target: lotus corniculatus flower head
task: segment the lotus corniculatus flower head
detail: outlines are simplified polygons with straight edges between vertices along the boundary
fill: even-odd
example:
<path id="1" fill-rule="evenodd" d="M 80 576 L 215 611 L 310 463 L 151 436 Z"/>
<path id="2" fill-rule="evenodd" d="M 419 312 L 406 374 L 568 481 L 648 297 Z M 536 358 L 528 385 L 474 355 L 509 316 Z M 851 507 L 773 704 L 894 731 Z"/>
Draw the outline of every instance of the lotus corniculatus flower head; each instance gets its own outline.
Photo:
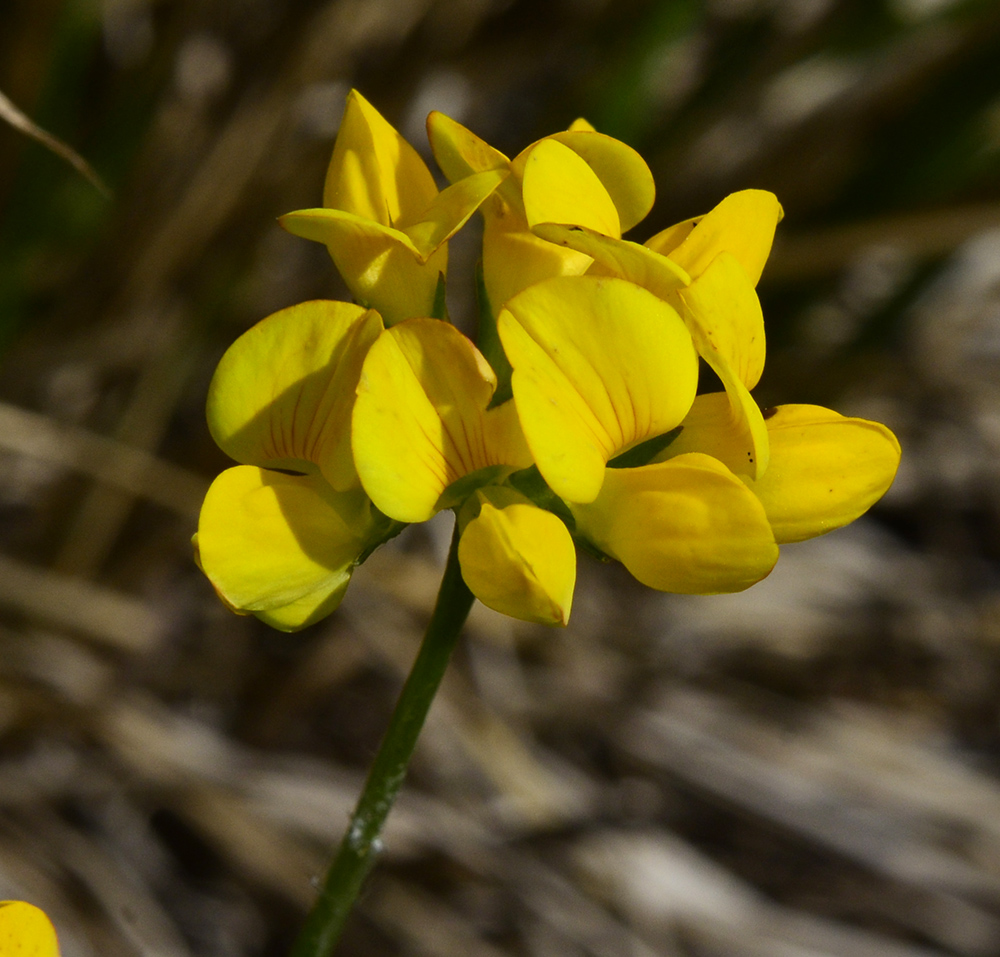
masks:
<path id="1" fill-rule="evenodd" d="M 215 479 L 204 501 L 194 545 L 199 563 L 226 605 L 289 632 L 310 625 L 338 607 L 356 566 L 403 527 L 451 509 L 456 525 L 434 612 L 340 849 L 299 944 L 309 951 L 334 945 L 349 906 L 370 868 L 379 834 L 474 598 L 499 613 L 538 624 L 567 625 L 575 591 L 577 547 L 621 564 L 641 583 L 662 591 L 705 595 L 741 591 L 770 574 L 782 545 L 823 534 L 856 519 L 889 488 L 900 459 L 900 444 L 885 426 L 808 404 L 761 410 L 751 393 L 765 369 L 765 327 L 756 289 L 782 210 L 773 194 L 751 189 L 728 196 L 706 215 L 673 226 L 640 245 L 622 237 L 650 211 L 655 193 L 651 173 L 635 150 L 582 122 L 537 141 L 510 160 L 462 125 L 437 112 L 427 119 L 432 150 L 450 185 L 441 192 L 417 152 L 356 92 L 351 92 L 329 167 L 322 208 L 293 212 L 281 220 L 291 232 L 324 243 L 358 303 L 306 302 L 271 315 L 240 337 L 224 355 L 210 388 L 207 419 L 217 444 L 239 463 Z M 446 321 L 447 241 L 479 208 L 484 220 L 477 340 Z M 38 923 L 5 924 L 0 905 L 0 953 L 9 941 L 32 957 L 54 957 L 55 942 Z M 722 391 L 698 393 L 703 361 L 721 382 Z"/>
<path id="2" fill-rule="evenodd" d="M 403 527 L 450 508 L 457 515 L 457 560 L 467 586 L 485 605 L 527 622 L 567 623 L 576 575 L 576 544 L 622 563 L 638 580 L 658 590 L 706 594 L 739 591 L 769 574 L 781 545 L 819 535 L 856 519 L 888 489 L 898 465 L 900 446 L 886 427 L 815 406 L 785 405 L 762 411 L 750 393 L 764 372 L 765 334 L 756 288 L 783 211 L 772 193 L 750 189 L 727 196 L 708 214 L 670 227 L 641 245 L 622 237 L 649 212 L 655 194 L 651 172 L 637 152 L 579 120 L 567 130 L 538 140 L 510 160 L 463 126 L 438 112 L 428 117 L 428 133 L 437 162 L 452 185 L 440 193 L 419 155 L 358 93 L 351 92 L 330 165 L 321 209 L 297 211 L 282 219 L 291 232 L 324 242 L 359 303 L 307 302 L 269 316 L 239 339 L 224 356 L 210 390 L 208 417 L 215 441 L 240 464 L 219 475 L 206 496 L 196 540 L 199 561 L 224 602 L 286 631 L 309 625 L 338 606 L 356 564 Z M 479 208 L 484 218 L 481 324 L 476 344 L 442 317 L 447 241 Z M 702 361 L 716 374 L 724 390 L 697 394 Z"/>
<path id="3" fill-rule="evenodd" d="M 12 957 L 59 957 L 59 949 L 55 930 L 47 915 L 38 907 L 22 901 L 0 901 L 0 955 Z"/>
<path id="4" fill-rule="evenodd" d="M 280 218 L 283 226 L 295 235 L 325 243 L 340 274 L 358 302 L 379 311 L 387 325 L 409 317 L 443 315 L 444 280 L 447 268 L 447 243 L 507 175 L 505 170 L 485 170 L 463 178 L 440 193 L 430 172 L 418 153 L 356 90 L 349 95 L 326 178 L 322 208 L 295 211 Z"/>

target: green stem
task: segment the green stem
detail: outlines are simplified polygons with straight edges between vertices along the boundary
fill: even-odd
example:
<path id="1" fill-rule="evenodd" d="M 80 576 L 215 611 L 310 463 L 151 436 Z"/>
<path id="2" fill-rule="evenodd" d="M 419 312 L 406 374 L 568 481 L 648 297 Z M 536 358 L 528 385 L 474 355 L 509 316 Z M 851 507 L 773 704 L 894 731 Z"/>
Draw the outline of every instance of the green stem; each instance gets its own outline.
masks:
<path id="1" fill-rule="evenodd" d="M 381 849 L 380 833 L 405 777 L 407 767 L 421 730 L 473 601 L 473 597 L 462 578 L 457 557 L 458 532 L 456 528 L 435 607 L 410 674 L 405 683 L 344 837 L 315 904 L 291 952 L 291 957 L 329 957 L 339 938 L 343 927 L 363 884 Z"/>

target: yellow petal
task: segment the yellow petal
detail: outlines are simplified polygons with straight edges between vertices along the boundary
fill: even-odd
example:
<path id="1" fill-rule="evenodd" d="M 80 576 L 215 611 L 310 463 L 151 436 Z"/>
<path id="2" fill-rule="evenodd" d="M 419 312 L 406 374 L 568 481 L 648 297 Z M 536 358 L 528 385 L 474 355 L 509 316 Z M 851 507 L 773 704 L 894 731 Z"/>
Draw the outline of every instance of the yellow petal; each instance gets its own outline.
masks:
<path id="1" fill-rule="evenodd" d="M 553 625 L 565 625 L 569 618 L 575 581 L 576 557 L 573 541 L 563 522 L 553 514 L 537 507 L 524 496 L 508 488 L 490 486 L 475 493 L 480 509 L 479 514 L 465 525 L 459 542 L 458 555 L 463 577 L 469 588 L 483 604 L 499 612 L 521 620 Z"/>
<path id="2" fill-rule="evenodd" d="M 766 420 L 771 446 L 771 463 L 759 480 L 747 483 L 763 503 L 778 542 L 795 542 L 816 536 L 848 524 L 869 509 L 887 490 L 893 481 L 900 458 L 899 444 L 892 432 L 881 424 L 862 419 L 845 417 L 825 408 L 807 405 L 778 406 Z"/>
<path id="3" fill-rule="evenodd" d="M 335 611 L 345 596 L 350 580 L 350 573 L 343 578 L 340 585 L 331 590 L 324 586 L 291 603 L 280 607 L 252 612 L 254 616 L 271 627 L 284 632 L 295 632 L 318 622 Z"/>
<path id="4" fill-rule="evenodd" d="M 574 129 L 550 135 L 540 142 L 557 142 L 569 148 L 583 159 L 594 172 L 609 194 L 618 212 L 621 232 L 625 232 L 643 219 L 652 207 L 655 196 L 655 187 L 652 175 L 646 163 L 638 153 L 624 143 L 609 136 L 592 131 Z M 520 178 L 527 160 L 538 144 L 531 144 L 512 161 L 511 167 L 515 177 Z M 573 222 L 573 220 L 551 220 L 561 222 Z"/>
<path id="5" fill-rule="evenodd" d="M 510 200 L 523 173 L 526 160 L 540 142 L 554 141 L 570 148 L 591 167 L 610 195 L 617 210 L 622 230 L 627 230 L 643 219 L 652 207 L 655 196 L 655 188 L 652 176 L 644 160 L 635 150 L 614 138 L 595 132 L 590 124 L 581 119 L 574 122 L 568 131 L 558 133 L 532 144 L 520 153 L 513 162 L 456 121 L 436 112 L 428 116 L 428 134 L 436 160 L 448 179 L 453 183 L 473 173 L 492 169 L 511 168 L 515 174 L 512 180 L 504 184 L 503 195 Z"/>
<path id="6" fill-rule="evenodd" d="M 551 222 L 582 226 L 611 237 L 620 238 L 621 228 L 617 210 L 611 197 L 594 171 L 576 152 L 550 137 L 538 143 L 529 153 L 523 171 L 522 194 L 526 217 L 529 227 L 538 223 Z"/>
<path id="7" fill-rule="evenodd" d="M 425 263 L 426 259 L 410 236 L 400 229 L 381 224 L 371 219 L 354 213 L 332 208 L 319 207 L 293 211 L 279 217 L 280 226 L 296 236 L 325 244 L 336 261 L 335 250 L 348 246 L 359 236 L 367 237 L 360 241 L 377 244 L 379 250 L 394 245 L 402 246 L 419 263 Z M 363 267 L 359 266 L 354 271 L 363 271 Z"/>
<path id="8" fill-rule="evenodd" d="M 665 299 L 690 282 L 690 278 L 685 271 L 670 259 L 655 253 L 643 246 L 626 240 L 612 238 L 581 227 L 569 227 L 552 223 L 540 223 L 533 228 L 534 234 L 549 242 L 572 248 L 591 257 L 610 275 L 625 279 L 649 290 L 659 297 Z"/>
<path id="9" fill-rule="evenodd" d="M 595 128 L 584 117 L 579 117 L 571 123 L 568 129 L 572 132 L 584 131 L 591 132 L 596 132 Z"/>
<path id="10" fill-rule="evenodd" d="M 456 184 L 469 176 L 487 171 L 501 171 L 509 174 L 511 166 L 508 158 L 458 122 L 434 110 L 427 118 L 427 131 L 432 150 L 439 165 L 450 183 Z M 508 175 L 498 188 L 496 195 L 504 200 L 501 204 L 488 204 L 482 208 L 484 218 L 489 219 L 492 210 L 500 208 L 505 202 L 518 212 L 523 213 L 520 198 L 520 183 Z"/>
<path id="11" fill-rule="evenodd" d="M 753 286 L 757 285 L 770 251 L 776 226 L 784 214 L 774 194 L 761 190 L 745 190 L 729 195 L 705 216 L 671 227 L 647 241 L 646 245 L 653 250 L 669 256 L 693 276 L 699 276 L 721 252 L 725 251 L 733 255 L 743 268 Z"/>
<path id="12" fill-rule="evenodd" d="M 350 415 L 363 358 L 383 327 L 378 315 L 359 306 L 333 301 L 311 301 L 289 307 L 264 319 L 237 339 L 221 359 L 210 386 L 207 408 L 209 429 L 222 450 L 241 463 L 308 471 L 315 464 L 334 488 L 344 490 L 358 484 L 350 449 Z"/>
<path id="13" fill-rule="evenodd" d="M 346 211 L 385 226 L 394 226 L 399 220 L 415 222 L 430 205 L 438 192 L 431 173 L 417 152 L 355 89 L 349 94 L 325 182 L 323 203 L 325 207 Z"/>
<path id="14" fill-rule="evenodd" d="M 492 314 L 497 315 L 505 303 L 517 293 L 543 280 L 561 276 L 579 276 L 586 272 L 593 262 L 589 255 L 545 241 L 529 231 L 527 221 L 509 205 L 505 204 L 486 218 L 483 239 L 483 271 L 485 284 Z"/>
<path id="15" fill-rule="evenodd" d="M 312 209 L 293 212 L 279 218 L 281 225 L 293 234 L 326 244 L 335 265 L 354 296 L 364 305 L 378 310 L 387 325 L 415 316 L 424 316 L 432 313 L 440 279 L 447 272 L 447 246 L 441 246 L 422 263 L 422 254 L 410 236 L 399 230 L 383 226 L 355 215 L 331 209 Z"/>
<path id="16" fill-rule="evenodd" d="M 730 400 L 726 392 L 702 393 L 696 397 L 689 412 L 681 424 L 680 432 L 663 451 L 656 455 L 654 461 L 662 461 L 691 452 L 704 453 L 717 459 L 738 475 L 747 473 L 747 455 L 744 435 L 735 427 Z"/>
<path id="17" fill-rule="evenodd" d="M 737 471 L 756 479 L 767 468 L 769 457 L 767 433 L 759 408 L 749 392 L 748 385 L 756 384 L 764 363 L 764 328 L 759 303 L 741 268 L 732 256 L 723 253 L 687 287 L 679 290 L 676 297 L 681 304 L 680 313 L 686 323 L 698 352 L 718 375 L 729 397 L 732 425 L 739 435 L 743 446 L 742 465 Z"/>
<path id="18" fill-rule="evenodd" d="M 435 111 L 430 113 L 427 119 L 428 136 L 436 161 L 450 182 L 455 183 L 472 174 L 490 170 L 508 170 L 510 164 L 508 158 L 461 124 L 440 112 Z"/>
<path id="19" fill-rule="evenodd" d="M 741 452 L 738 466 L 734 466 L 733 471 L 738 475 L 754 479 L 762 474 L 769 465 L 770 453 L 768 433 L 760 408 L 742 383 L 732 374 L 724 363 L 716 361 L 713 367 L 725 387 L 729 406 L 729 417 L 730 427 L 739 443 Z"/>
<path id="20" fill-rule="evenodd" d="M 423 521 L 435 513 L 441 495 L 453 482 L 481 468 L 497 465 L 525 466 L 531 462 L 511 402 L 486 412 L 497 383 L 491 368 L 472 343 L 450 324 L 430 319 L 414 319 L 387 330 L 371 349 L 364 365 L 353 416 L 353 450 L 361 482 L 378 509 L 398 521 Z"/>
<path id="21" fill-rule="evenodd" d="M 622 280 L 581 277 L 550 280 L 531 287 L 509 301 L 497 324 L 513 372 L 512 386 L 524 434 L 540 471 L 554 492 L 569 502 L 590 502 L 598 495 L 604 476 L 606 461 L 648 438 L 668 432 L 680 423 L 693 401 L 697 379 L 697 360 L 689 334 L 674 309 L 648 291 Z"/>
<path id="22" fill-rule="evenodd" d="M 0 905 L 0 954 L 4 957 L 59 957 L 59 950 L 55 930 L 50 920 L 42 910 L 31 904 L 19 901 L 2 901 Z"/>
<path id="23" fill-rule="evenodd" d="M 608 554 L 620 560 L 639 581 L 657 590 L 696 594 L 712 594 L 743 590 L 768 575 L 778 557 L 778 549 L 761 503 L 740 480 L 713 457 L 689 453 L 664 462 L 633 469 L 608 469 L 600 496 L 590 505 L 572 507 L 578 530 Z"/>
<path id="24" fill-rule="evenodd" d="M 690 234 L 701 217 L 696 217 L 673 225 L 649 238 L 644 244 L 647 248 L 656 253 L 668 257 Z"/>
<path id="25" fill-rule="evenodd" d="M 440 193 L 428 209 L 423 212 L 418 222 L 408 226 L 402 221 L 399 225 L 417 248 L 422 262 L 428 258 L 460 229 L 480 206 L 509 175 L 506 170 L 493 170 L 471 175 L 457 182 Z"/>
<path id="26" fill-rule="evenodd" d="M 279 218 L 281 225 L 295 235 L 326 244 L 336 262 L 351 263 L 345 274 L 345 280 L 349 281 L 349 274 L 364 274 L 370 267 L 369 260 L 352 253 L 352 247 L 357 244 L 359 232 L 380 249 L 390 245 L 402 246 L 421 264 L 425 264 L 434 253 L 463 226 L 479 207 L 509 175 L 506 170 L 494 170 L 471 175 L 435 195 L 429 206 L 408 218 L 400 218 L 390 227 L 366 217 L 339 209 L 321 208 L 294 211 Z"/>
<path id="27" fill-rule="evenodd" d="M 744 452 L 739 472 L 755 476 L 766 466 L 768 458 L 766 429 L 757 406 L 747 390 L 757 384 L 764 365 L 765 345 L 763 317 L 756 294 L 734 256 L 724 251 L 693 283 L 685 272 L 668 258 L 636 244 L 603 236 L 588 230 L 541 223 L 533 228 L 536 234 L 555 243 L 561 243 L 588 254 L 608 272 L 642 286 L 670 303 L 676 304 L 692 336 L 696 348 L 722 380 L 730 396 L 732 424 L 741 437 Z"/>
<path id="28" fill-rule="evenodd" d="M 757 295 L 741 266 L 732 254 L 723 251 L 687 288 L 680 290 L 679 295 L 690 314 L 690 321 L 697 326 L 697 333 L 707 350 L 720 355 L 747 389 L 753 389 L 760 379 L 765 363 L 765 335 L 763 315 Z"/>
<path id="29" fill-rule="evenodd" d="M 367 499 L 360 489 L 337 494 L 318 476 L 295 476 L 248 466 L 239 466 L 221 473 L 211 485 L 201 510 L 197 538 L 199 564 L 223 600 L 235 610 L 272 616 L 275 621 L 284 621 L 285 631 L 310 624 L 318 607 L 331 612 L 346 587 L 356 561 L 368 544 L 374 526 Z"/>

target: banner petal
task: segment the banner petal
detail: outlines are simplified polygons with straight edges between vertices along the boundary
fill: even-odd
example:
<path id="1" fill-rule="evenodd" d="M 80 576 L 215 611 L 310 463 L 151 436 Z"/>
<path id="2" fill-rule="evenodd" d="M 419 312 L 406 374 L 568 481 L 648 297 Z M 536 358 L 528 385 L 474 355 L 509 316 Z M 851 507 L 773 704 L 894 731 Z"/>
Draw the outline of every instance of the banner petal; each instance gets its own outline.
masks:
<path id="1" fill-rule="evenodd" d="M 673 308 L 646 290 L 617 278 L 555 279 L 533 286 L 513 298 L 499 318 L 499 332 L 513 369 L 512 386 L 523 430 L 540 471 L 556 495 L 573 502 L 591 502 L 600 490 L 606 462 L 629 447 L 675 428 L 686 414 L 694 398 L 697 376 L 697 361 L 689 333 Z"/>
<path id="2" fill-rule="evenodd" d="M 349 94 L 325 182 L 323 202 L 324 207 L 346 211 L 385 226 L 394 226 L 399 220 L 413 221 L 431 204 L 438 192 L 434 179 L 420 155 L 381 115 L 360 93 L 353 89 Z"/>
<path id="3" fill-rule="evenodd" d="M 621 238 L 621 228 L 618 212 L 610 195 L 593 169 L 575 152 L 555 139 L 549 138 L 539 142 L 528 154 L 523 173 L 522 194 L 527 223 L 530 228 L 540 222 L 566 223 L 585 227 L 614 238 Z"/>
<path id="4" fill-rule="evenodd" d="M 364 364 L 353 416 L 353 449 L 360 480 L 378 509 L 396 520 L 410 522 L 427 520 L 436 512 L 441 495 L 452 483 L 477 470 L 496 465 L 526 466 L 531 461 L 512 410 L 504 406 L 486 411 L 496 386 L 495 374 L 470 340 L 449 324 L 431 319 L 414 319 L 387 330 L 371 349 Z"/>
<path id="5" fill-rule="evenodd" d="M 618 213 L 621 233 L 631 229 L 649 213 L 655 199 L 655 186 L 652 174 L 644 159 L 633 149 L 616 138 L 590 130 L 572 128 L 552 135 L 545 139 L 560 143 L 579 155 L 592 169 L 610 195 Z M 534 147 L 530 146 L 512 162 L 515 175 L 519 175 L 521 165 Z"/>
<path id="6" fill-rule="evenodd" d="M 308 471 L 317 466 L 335 489 L 344 490 L 358 484 L 350 449 L 350 415 L 362 363 L 369 347 L 383 327 L 378 314 L 347 303 L 332 301 L 311 301 L 292 306 L 264 319 L 237 339 L 221 359 L 209 389 L 207 414 L 210 431 L 220 448 L 241 464 Z"/>
<path id="7" fill-rule="evenodd" d="M 767 431 L 759 409 L 748 389 L 757 382 L 764 365 L 764 334 L 763 319 L 756 293 L 749 285 L 741 267 L 731 255 L 722 252 L 712 264 L 687 287 L 679 290 L 676 297 L 680 304 L 680 313 L 690 332 L 696 349 L 722 381 L 730 400 L 732 423 L 742 437 L 745 452 L 738 473 L 757 478 L 767 468 L 769 457 Z"/>
<path id="8" fill-rule="evenodd" d="M 432 111 L 427 118 L 428 136 L 436 161 L 450 182 L 455 183 L 473 174 L 489 170 L 508 170 L 511 163 L 506 156 L 461 124 L 440 112 Z"/>

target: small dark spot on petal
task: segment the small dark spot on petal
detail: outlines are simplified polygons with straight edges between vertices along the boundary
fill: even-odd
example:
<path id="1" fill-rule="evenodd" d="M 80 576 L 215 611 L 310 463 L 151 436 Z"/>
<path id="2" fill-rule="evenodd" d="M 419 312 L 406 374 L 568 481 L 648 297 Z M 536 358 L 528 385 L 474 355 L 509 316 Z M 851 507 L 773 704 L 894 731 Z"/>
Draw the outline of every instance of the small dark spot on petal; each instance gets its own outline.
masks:
<path id="1" fill-rule="evenodd" d="M 778 411 L 777 407 L 770 407 L 762 411 L 762 417 L 766 420 L 774 416 Z"/>

